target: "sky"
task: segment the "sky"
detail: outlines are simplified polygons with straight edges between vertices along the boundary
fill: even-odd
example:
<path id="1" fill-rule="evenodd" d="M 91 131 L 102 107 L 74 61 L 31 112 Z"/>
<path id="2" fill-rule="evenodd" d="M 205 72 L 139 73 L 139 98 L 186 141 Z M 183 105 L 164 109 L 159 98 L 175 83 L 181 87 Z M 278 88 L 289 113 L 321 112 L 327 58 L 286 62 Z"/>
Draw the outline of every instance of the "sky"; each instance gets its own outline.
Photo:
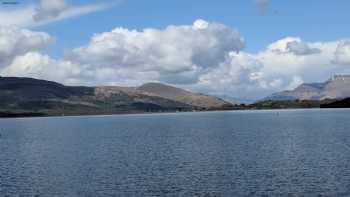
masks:
<path id="1" fill-rule="evenodd" d="M 55 81 L 69 85 L 118 85 L 135 86 L 148 82 L 161 82 L 208 94 L 223 95 L 244 99 L 260 99 L 274 92 L 294 88 L 302 83 L 324 81 L 335 74 L 350 74 L 350 29 L 348 25 L 350 0 L 285 0 L 226 0 L 216 1 L 182 0 L 171 1 L 157 0 L 93 0 L 89 1 L 77 0 L 6 0 L 17 4 L 3 4 L 4 0 L 0 0 L 0 56 L 0 76 L 32 77 Z"/>

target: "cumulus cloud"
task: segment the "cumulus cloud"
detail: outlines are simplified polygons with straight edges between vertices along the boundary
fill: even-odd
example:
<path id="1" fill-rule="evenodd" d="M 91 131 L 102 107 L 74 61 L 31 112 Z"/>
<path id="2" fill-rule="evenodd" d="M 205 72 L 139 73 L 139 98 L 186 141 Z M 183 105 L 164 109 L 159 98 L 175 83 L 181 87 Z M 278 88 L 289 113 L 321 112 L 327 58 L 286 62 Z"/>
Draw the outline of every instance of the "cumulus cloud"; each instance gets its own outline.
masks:
<path id="1" fill-rule="evenodd" d="M 77 65 L 72 63 L 68 61 L 58 60 L 53 59 L 46 55 L 44 55 L 38 52 L 29 52 L 15 57 L 10 65 L 2 70 L 1 74 L 8 76 L 31 77 L 56 81 L 59 82 L 72 83 L 78 82 L 76 79 L 84 76 L 80 76 L 81 72 L 81 65 Z"/>
<path id="2" fill-rule="evenodd" d="M 324 81 L 334 74 L 345 73 L 349 73 L 350 70 L 346 67 L 341 67 L 334 65 L 334 61 L 338 58 L 338 62 L 343 65 L 347 63 L 347 49 L 348 45 L 344 41 L 322 42 L 303 42 L 300 38 L 292 37 L 287 37 L 270 44 L 266 49 L 255 54 L 251 54 L 243 52 L 236 54 L 232 53 L 225 61 L 205 74 L 201 75 L 198 83 L 193 85 L 193 88 L 219 95 L 224 93 L 238 97 L 246 97 L 258 99 L 277 91 L 292 89 L 305 82 L 313 82 Z"/>
<path id="3" fill-rule="evenodd" d="M 336 49 L 334 62 L 335 64 L 346 65 L 350 65 L 350 41 L 346 40 L 348 41 L 341 41 L 338 45 Z"/>
<path id="4" fill-rule="evenodd" d="M 237 52 L 244 48 L 244 41 L 238 32 L 224 25 L 216 23 L 209 23 L 203 20 L 196 20 L 192 26 L 170 26 L 164 29 L 145 29 L 142 31 L 130 30 L 122 28 L 117 28 L 111 31 L 93 36 L 89 44 L 79 48 L 74 49 L 66 58 L 72 61 L 81 63 L 97 69 L 106 68 L 118 70 L 121 69 L 133 69 L 142 72 L 155 72 L 159 77 L 155 79 L 173 83 L 193 83 L 197 81 L 199 74 L 212 67 L 216 67 L 225 60 L 226 56 L 232 51 Z"/>
<path id="5" fill-rule="evenodd" d="M 32 51 L 36 51 L 45 48 L 55 40 L 51 36 L 46 33 L 42 32 L 35 32 L 25 29 L 21 29 L 14 27 L 0 27 L 0 68 L 8 64 L 15 56 L 22 55 L 28 52 Z"/>
<path id="6" fill-rule="evenodd" d="M 304 82 L 324 81 L 333 74 L 350 73 L 349 61 L 350 47 L 349 41 L 343 40 L 328 42 L 308 42 L 296 37 L 287 37 L 272 43 L 258 53 L 250 53 L 244 52 L 244 40 L 237 31 L 220 23 L 210 22 L 201 19 L 195 21 L 192 25 L 174 26 L 169 26 L 163 29 L 148 28 L 140 31 L 118 27 L 109 32 L 95 34 L 87 44 L 73 49 L 61 58 L 55 59 L 41 53 L 40 50 L 52 42 L 52 37 L 45 33 L 15 28 L 11 29 L 0 28 L 0 74 L 7 76 L 23 76 L 40 78 L 72 85 L 139 85 L 146 82 L 155 81 L 168 83 L 201 92 L 211 94 L 258 99 L 277 91 L 294 88 Z"/>
<path id="7" fill-rule="evenodd" d="M 287 37 L 269 45 L 267 49 L 258 53 L 255 57 L 259 59 L 264 66 L 262 70 L 266 79 L 279 78 L 283 79 L 283 83 L 280 89 L 290 89 L 295 87 L 296 82 L 308 80 L 308 82 L 323 81 L 335 73 L 343 72 L 345 70 L 333 65 L 334 57 L 339 41 L 327 42 L 304 42 L 299 38 Z M 303 50 L 290 49 L 290 43 L 303 43 L 302 45 L 308 46 L 307 48 L 315 50 L 311 53 Z"/>
<path id="8" fill-rule="evenodd" d="M 259 86 L 261 81 L 262 75 L 263 74 L 259 71 L 263 68 L 261 62 L 252 55 L 244 52 L 238 53 L 231 52 L 226 58 L 225 61 L 221 62 L 218 66 L 210 68 L 207 72 L 202 74 L 199 78 L 199 81 L 195 84 L 193 88 L 200 90 L 198 91 L 210 92 L 213 94 L 236 94 L 240 92 L 245 96 L 257 94 L 256 90 L 258 90 L 257 86 Z"/>
<path id="9" fill-rule="evenodd" d="M 294 53 L 296 55 L 307 55 L 319 53 L 321 52 L 321 50 L 317 48 L 311 48 L 307 43 L 298 41 L 293 41 L 288 43 L 287 42 L 287 47 L 286 47 L 288 51 Z"/>
<path id="10" fill-rule="evenodd" d="M 299 38 L 293 37 L 286 37 L 286 38 L 279 40 L 276 42 L 269 45 L 268 48 L 269 50 L 281 53 L 291 53 L 298 56 L 316 54 L 321 52 L 321 50 L 319 48 L 310 46 L 312 45 L 312 44 L 304 42 Z"/>

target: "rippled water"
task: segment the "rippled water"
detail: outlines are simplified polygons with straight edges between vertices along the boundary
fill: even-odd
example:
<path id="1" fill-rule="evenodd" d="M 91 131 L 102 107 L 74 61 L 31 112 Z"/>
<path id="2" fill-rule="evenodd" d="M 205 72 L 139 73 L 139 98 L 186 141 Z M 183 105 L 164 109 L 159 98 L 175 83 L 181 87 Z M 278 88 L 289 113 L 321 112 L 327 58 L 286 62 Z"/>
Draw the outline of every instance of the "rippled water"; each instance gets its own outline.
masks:
<path id="1" fill-rule="evenodd" d="M 86 197 L 131 196 L 249 196 L 350 196 L 350 110 L 294 110 L 290 111 L 255 111 L 135 115 L 82 117 L 31 118 L 23 119 L 0 119 L 0 196 L 46 196 L 50 197 L 61 196 L 71 197 L 76 196 Z"/>

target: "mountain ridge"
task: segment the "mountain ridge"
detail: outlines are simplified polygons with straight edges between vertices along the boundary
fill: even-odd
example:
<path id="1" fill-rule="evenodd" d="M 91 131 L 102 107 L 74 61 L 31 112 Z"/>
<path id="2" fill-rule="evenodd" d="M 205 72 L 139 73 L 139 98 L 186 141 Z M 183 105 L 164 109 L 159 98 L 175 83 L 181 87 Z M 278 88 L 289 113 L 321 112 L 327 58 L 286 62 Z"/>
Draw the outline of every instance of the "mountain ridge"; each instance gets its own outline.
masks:
<path id="1" fill-rule="evenodd" d="M 315 100 L 338 99 L 342 99 L 350 97 L 350 75 L 335 75 L 328 80 L 322 83 L 305 83 L 300 85 L 294 89 L 275 93 L 263 99 L 264 100 L 273 100 L 277 101 L 290 100 Z"/>
<path id="2" fill-rule="evenodd" d="M 163 84 L 155 86 L 155 90 L 160 87 L 167 90 L 176 90 L 174 97 L 161 94 L 164 90 L 147 92 L 145 86 L 135 87 L 109 86 L 99 86 L 95 87 L 79 86 L 66 86 L 62 84 L 50 81 L 31 78 L 11 77 L 0 77 L 0 112 L 5 112 L 9 114 L 23 114 L 27 113 L 34 114 L 57 115 L 79 115 L 102 114 L 136 113 L 149 112 L 176 111 L 210 110 L 232 108 L 232 104 L 212 96 L 206 96 L 171 86 Z M 182 93 L 179 98 L 178 93 Z M 217 102 L 208 102 L 213 100 Z"/>
<path id="3" fill-rule="evenodd" d="M 152 94 L 153 95 L 173 100 L 198 107 L 208 108 L 213 107 L 220 107 L 226 103 L 227 104 L 228 102 L 221 99 L 217 97 L 211 96 L 206 95 L 198 93 L 194 93 L 186 90 L 171 86 L 160 83 L 152 82 L 151 83 L 147 83 L 137 87 L 137 90 Z"/>

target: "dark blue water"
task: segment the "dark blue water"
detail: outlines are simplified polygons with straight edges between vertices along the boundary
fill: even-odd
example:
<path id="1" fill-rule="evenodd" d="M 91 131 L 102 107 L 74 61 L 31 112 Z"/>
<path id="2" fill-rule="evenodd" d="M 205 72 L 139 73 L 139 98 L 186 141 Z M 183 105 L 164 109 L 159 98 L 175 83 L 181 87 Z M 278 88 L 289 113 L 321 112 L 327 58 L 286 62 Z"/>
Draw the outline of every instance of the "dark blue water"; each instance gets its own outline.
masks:
<path id="1" fill-rule="evenodd" d="M 293 111 L 262 111 L 224 112 L 110 116 L 4 119 L 0 119 L 0 196 L 44 196 L 52 197 L 59 196 L 72 197 L 76 196 L 87 197 L 99 196 L 103 197 L 116 196 L 120 197 L 145 196 L 258 196 L 350 196 L 350 110 L 295 110 Z"/>

